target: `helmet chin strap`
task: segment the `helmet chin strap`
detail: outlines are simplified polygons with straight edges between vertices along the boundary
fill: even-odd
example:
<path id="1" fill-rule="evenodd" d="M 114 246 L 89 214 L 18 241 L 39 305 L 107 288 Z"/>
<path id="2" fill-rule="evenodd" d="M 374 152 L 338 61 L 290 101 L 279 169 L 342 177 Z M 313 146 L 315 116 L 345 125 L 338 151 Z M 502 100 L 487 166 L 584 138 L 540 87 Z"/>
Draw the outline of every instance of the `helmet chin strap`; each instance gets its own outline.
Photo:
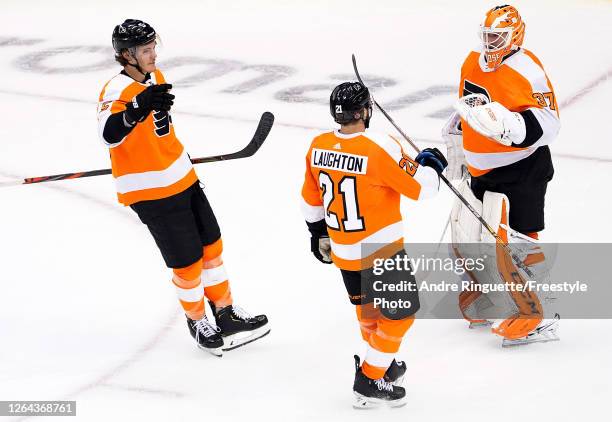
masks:
<path id="1" fill-rule="evenodd" d="M 134 64 L 133 64 L 128 61 L 128 65 L 133 67 L 134 68 L 144 76 L 146 74 L 141 67 L 138 60 L 133 52 L 128 49 L 128 51 L 130 55 L 136 62 L 135 66 Z"/>
<path id="2" fill-rule="evenodd" d="M 137 60 L 135 61 L 137 61 L 136 65 L 132 64 L 128 62 L 128 65 L 133 67 L 134 68 L 139 72 L 144 75 L 146 75 L 146 74 L 140 66 Z"/>

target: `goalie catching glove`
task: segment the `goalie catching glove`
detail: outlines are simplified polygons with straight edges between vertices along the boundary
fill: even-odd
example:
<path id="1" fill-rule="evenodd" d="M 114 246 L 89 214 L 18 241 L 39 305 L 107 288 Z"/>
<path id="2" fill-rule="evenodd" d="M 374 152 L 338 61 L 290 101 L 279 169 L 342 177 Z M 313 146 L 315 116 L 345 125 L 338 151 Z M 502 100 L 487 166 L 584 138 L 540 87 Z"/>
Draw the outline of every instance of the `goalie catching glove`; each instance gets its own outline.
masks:
<path id="1" fill-rule="evenodd" d="M 461 120 L 459 113 L 453 112 L 442 130 L 441 134 L 446 146 L 446 155 L 448 162 L 448 166 L 446 169 L 446 178 L 451 181 L 456 180 L 461 180 L 467 172 L 467 164 L 463 148 L 463 140 L 462 131 L 460 126 Z"/>
<path id="2" fill-rule="evenodd" d="M 522 115 L 518 113 L 510 111 L 501 104 L 497 102 L 487 103 L 486 99 L 479 105 L 470 106 L 466 99 L 473 97 L 474 94 L 462 98 L 453 106 L 470 127 L 480 134 L 506 146 L 514 144 L 520 144 L 525 140 L 526 132 L 526 127 L 524 119 Z"/>

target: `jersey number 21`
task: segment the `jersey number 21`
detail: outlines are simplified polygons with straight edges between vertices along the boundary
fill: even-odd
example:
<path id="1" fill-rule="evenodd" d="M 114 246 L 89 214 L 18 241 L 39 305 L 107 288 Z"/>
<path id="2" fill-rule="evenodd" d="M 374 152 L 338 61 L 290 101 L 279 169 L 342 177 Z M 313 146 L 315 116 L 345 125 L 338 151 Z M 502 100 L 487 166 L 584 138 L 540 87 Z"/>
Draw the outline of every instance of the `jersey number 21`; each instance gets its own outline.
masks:
<path id="1" fill-rule="evenodd" d="M 357 199 L 356 178 L 353 176 L 344 176 L 338 184 L 338 193 L 342 198 L 344 213 L 344 218 L 339 220 L 337 214 L 329 210 L 332 203 L 336 197 L 334 182 L 330 176 L 322 170 L 319 174 L 319 185 L 323 192 L 323 204 L 325 211 L 325 219 L 327 226 L 331 229 L 349 232 L 361 231 L 365 229 L 364 219 L 359 214 L 359 209 Z"/>

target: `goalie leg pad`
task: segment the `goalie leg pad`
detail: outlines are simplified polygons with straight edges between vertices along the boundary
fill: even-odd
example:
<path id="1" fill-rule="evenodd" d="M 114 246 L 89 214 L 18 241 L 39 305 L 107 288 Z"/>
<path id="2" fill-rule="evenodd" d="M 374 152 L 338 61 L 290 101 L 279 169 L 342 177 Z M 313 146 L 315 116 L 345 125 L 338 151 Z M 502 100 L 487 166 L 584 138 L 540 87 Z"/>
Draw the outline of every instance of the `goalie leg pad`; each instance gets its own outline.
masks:
<path id="1" fill-rule="evenodd" d="M 471 323 L 478 324 L 486 324 L 487 320 L 482 317 L 483 313 L 489 308 L 494 305 L 487 295 L 479 291 L 468 290 L 470 291 L 462 291 L 459 295 L 459 308 L 464 318 Z"/>
<path id="2" fill-rule="evenodd" d="M 452 251 L 457 258 L 476 258 L 479 253 L 479 247 L 473 244 L 481 242 L 481 225 L 464 204 L 457 197 L 451 213 Z M 482 316 L 482 311 L 492 306 L 490 299 L 483 293 L 470 288 L 468 291 L 462 291 L 459 295 L 459 308 L 464 318 L 471 323 L 483 323 L 486 321 Z M 460 193 L 477 212 L 482 213 L 482 202 L 476 198 L 470 187 L 468 179 L 460 183 L 457 188 Z M 472 287 L 479 282 L 473 274 L 467 273 L 470 277 Z"/>
<path id="3" fill-rule="evenodd" d="M 508 244 L 508 233 L 507 228 L 509 223 L 510 203 L 507 196 L 501 193 L 485 191 L 483 198 L 483 209 L 482 216 L 496 233 Z M 484 243 L 495 243 L 496 240 L 483 225 L 481 228 L 481 238 Z"/>
<path id="4" fill-rule="evenodd" d="M 542 319 L 542 308 L 537 295 L 533 292 L 506 291 L 484 294 L 480 292 L 466 291 L 459 296 L 459 306 L 464 317 L 471 322 L 478 322 L 488 319 L 501 319 L 493 329 L 494 333 L 512 339 L 523 337 L 536 328 Z M 455 204 L 452 214 L 454 247 L 458 257 L 479 257 L 488 256 L 494 258 L 486 260 L 484 271 L 470 275 L 474 283 L 503 283 L 508 284 L 525 283 L 525 279 L 503 247 L 497 244 L 494 237 L 480 224 L 463 204 Z M 478 201 L 467 184 L 462 184 L 460 191 L 464 194 L 466 198 L 498 235 L 507 243 L 510 229 L 508 225 L 510 208 L 510 202 L 505 194 L 487 191 L 483 194 L 483 202 Z M 479 246 L 461 244 L 464 242 L 481 242 Z"/>
<path id="5" fill-rule="evenodd" d="M 481 225 L 468 208 L 457 198 L 451 212 L 451 221 L 452 243 L 455 245 L 460 245 L 466 243 L 475 243 L 481 241 Z M 465 180 L 456 187 L 459 192 L 477 212 L 482 213 L 482 202 L 476 198 L 470 187 L 469 181 Z"/>

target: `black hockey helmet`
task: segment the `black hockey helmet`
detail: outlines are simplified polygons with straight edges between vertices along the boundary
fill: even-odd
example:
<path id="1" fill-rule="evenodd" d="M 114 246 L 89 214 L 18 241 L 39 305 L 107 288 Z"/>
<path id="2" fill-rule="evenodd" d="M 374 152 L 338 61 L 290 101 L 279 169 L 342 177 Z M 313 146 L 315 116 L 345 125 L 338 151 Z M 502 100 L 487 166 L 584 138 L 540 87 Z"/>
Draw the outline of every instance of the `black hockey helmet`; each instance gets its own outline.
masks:
<path id="1" fill-rule="evenodd" d="M 360 119 L 363 119 L 367 129 L 369 125 L 369 121 L 372 114 L 372 100 L 368 88 L 359 82 L 345 82 L 335 87 L 330 96 L 330 112 L 336 122 L 340 124 L 347 124 Z M 362 114 L 364 108 L 368 110 L 368 115 L 366 119 Z"/>
<path id="2" fill-rule="evenodd" d="M 156 32 L 150 25 L 140 20 L 134 19 L 126 19 L 123 23 L 115 27 L 112 36 L 112 41 L 113 47 L 117 55 L 120 55 L 122 50 L 127 49 L 146 44 L 156 39 Z"/>

